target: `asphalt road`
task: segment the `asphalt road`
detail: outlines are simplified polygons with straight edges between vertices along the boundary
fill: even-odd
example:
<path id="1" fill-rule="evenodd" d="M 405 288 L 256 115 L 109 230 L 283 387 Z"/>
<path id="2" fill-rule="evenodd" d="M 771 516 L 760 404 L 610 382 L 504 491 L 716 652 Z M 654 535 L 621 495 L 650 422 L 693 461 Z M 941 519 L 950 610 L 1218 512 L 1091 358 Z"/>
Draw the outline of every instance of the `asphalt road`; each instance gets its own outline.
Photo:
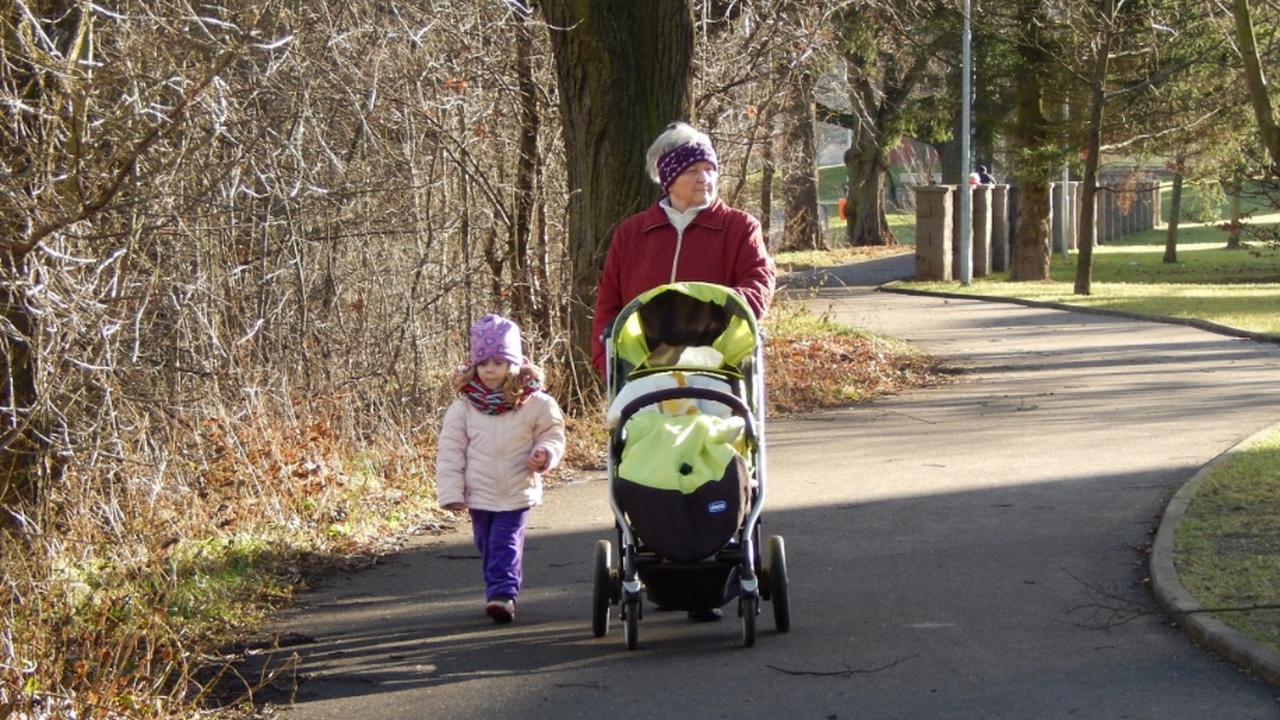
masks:
<path id="1" fill-rule="evenodd" d="M 793 625 L 791 633 L 774 633 L 766 602 L 755 648 L 741 648 L 739 622 L 692 623 L 681 613 L 647 612 L 640 626 L 640 649 L 626 651 L 618 621 L 602 640 L 590 634 L 591 556 L 595 540 L 612 538 L 612 520 L 599 476 L 553 490 L 532 518 L 526 558 L 526 585 L 513 626 L 497 627 L 483 615 L 478 562 L 466 532 L 417 539 L 396 559 L 367 571 L 334 579 L 307 596 L 279 628 L 316 639 L 298 647 L 300 684 L 286 718 L 577 718 L 1046 719 L 1255 720 L 1280 717 L 1280 692 L 1197 646 L 1157 610 L 1146 582 L 1146 553 L 1169 497 L 1202 465 L 1262 427 L 1280 421 L 1280 347 L 1177 326 L 996 303 L 871 292 L 867 287 L 828 287 L 808 302 L 843 321 L 915 343 L 962 369 L 957 382 L 837 411 L 772 421 L 766 427 L 769 493 L 764 532 L 786 537 Z M 879 283 L 904 271 L 901 259 L 845 272 L 844 283 Z"/>

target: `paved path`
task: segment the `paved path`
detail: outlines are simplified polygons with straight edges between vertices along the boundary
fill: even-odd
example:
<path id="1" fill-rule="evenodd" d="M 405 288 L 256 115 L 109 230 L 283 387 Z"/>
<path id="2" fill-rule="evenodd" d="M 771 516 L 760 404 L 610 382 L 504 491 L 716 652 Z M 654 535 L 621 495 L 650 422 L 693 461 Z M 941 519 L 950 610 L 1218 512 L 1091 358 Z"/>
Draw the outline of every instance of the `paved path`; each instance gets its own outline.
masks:
<path id="1" fill-rule="evenodd" d="M 478 565 L 464 533 L 419 540 L 386 566 L 329 582 L 283 623 L 283 629 L 312 636 L 318 642 L 300 647 L 302 682 L 288 718 L 737 718 L 980 719 L 1115 718 L 1253 720 L 1280 717 L 1279 691 L 1200 648 L 1157 612 L 1146 583 L 1146 555 L 1161 514 L 1173 493 L 1206 462 L 1280 417 L 1280 348 L 1183 327 L 995 303 L 877 293 L 865 287 L 832 287 L 808 302 L 843 321 L 914 342 L 964 370 L 958 382 L 861 406 L 772 422 L 767 427 L 770 494 L 765 532 L 785 535 L 791 576 L 793 631 L 774 634 L 766 605 L 757 647 L 741 649 L 737 621 L 694 625 L 680 614 L 648 612 L 641 624 L 639 651 L 625 651 L 617 622 L 608 637 L 596 640 L 589 633 L 590 555 L 596 538 L 609 538 L 612 522 L 598 477 L 557 489 L 534 515 L 526 563 L 527 583 L 515 625 L 498 629 L 480 614 Z M 874 279 L 847 273 L 843 283 L 880 282 L 902 271 L 901 259 L 862 269 Z"/>

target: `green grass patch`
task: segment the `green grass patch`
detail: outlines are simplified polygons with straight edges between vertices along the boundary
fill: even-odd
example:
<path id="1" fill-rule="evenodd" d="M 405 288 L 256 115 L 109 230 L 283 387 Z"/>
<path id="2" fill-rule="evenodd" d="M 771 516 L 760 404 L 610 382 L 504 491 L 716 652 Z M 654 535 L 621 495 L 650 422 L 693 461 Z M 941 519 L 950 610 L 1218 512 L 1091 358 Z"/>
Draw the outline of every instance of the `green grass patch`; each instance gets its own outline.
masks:
<path id="1" fill-rule="evenodd" d="M 152 576 L 164 578 L 169 586 L 167 593 L 156 587 L 158 597 L 166 597 L 169 615 L 186 628 L 211 628 L 244 627 L 261 620 L 260 614 L 291 596 L 291 585 L 285 572 L 292 564 L 281 551 L 260 537 L 249 535 L 235 535 L 225 538 L 180 542 L 170 551 L 168 572 Z"/>
<path id="2" fill-rule="evenodd" d="M 1218 618 L 1246 636 L 1280 652 L 1280 560 L 1280 429 L 1261 438 L 1246 448 L 1227 457 L 1210 469 L 1189 505 L 1188 510 L 1177 531 L 1174 546 L 1175 562 L 1181 584 Z"/>
<path id="3" fill-rule="evenodd" d="M 1276 212 L 1268 198 L 1265 187 L 1256 182 L 1246 184 L 1241 195 L 1240 210 L 1243 215 L 1259 215 Z M 1218 210 L 1221 217 L 1226 218 L 1229 213 L 1229 201 L 1216 182 L 1204 181 L 1196 183 L 1184 183 L 1182 204 L 1194 203 L 1198 196 L 1212 197 L 1219 200 Z M 1162 205 L 1162 218 L 1167 220 L 1171 215 L 1172 181 L 1164 181 L 1162 185 L 1161 201 Z"/>
<path id="4" fill-rule="evenodd" d="M 1075 295 L 1074 286 L 1078 255 L 1052 257 L 1049 282 L 1009 282 L 1004 271 L 975 279 L 968 287 L 955 282 L 902 282 L 899 286 L 920 290 L 1003 297 L 1187 319 L 1197 319 L 1252 332 L 1280 334 L 1280 249 L 1260 247 L 1227 250 L 1221 242 L 1179 242 L 1176 263 L 1163 263 L 1163 239 L 1157 244 L 1142 244 L 1137 234 L 1121 242 L 1095 248 L 1092 267 L 1090 295 Z M 1147 240 L 1164 231 L 1147 231 Z M 1213 228 L 1195 228 L 1200 232 L 1220 232 Z"/>

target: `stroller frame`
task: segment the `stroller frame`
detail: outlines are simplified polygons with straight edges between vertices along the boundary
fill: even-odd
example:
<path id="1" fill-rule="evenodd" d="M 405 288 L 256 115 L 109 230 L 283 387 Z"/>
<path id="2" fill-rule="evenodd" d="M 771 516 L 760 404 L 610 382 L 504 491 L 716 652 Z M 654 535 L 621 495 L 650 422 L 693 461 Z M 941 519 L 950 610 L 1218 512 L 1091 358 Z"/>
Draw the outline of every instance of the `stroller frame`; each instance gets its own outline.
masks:
<path id="1" fill-rule="evenodd" d="M 663 285 L 639 296 L 624 308 L 605 333 L 606 383 L 611 406 L 627 383 L 652 375 L 692 373 L 722 381 L 722 387 L 670 387 L 642 393 L 623 405 L 610 432 L 607 465 L 610 504 L 615 520 L 619 553 L 615 559 L 610 540 L 597 540 L 593 561 L 593 634 L 599 638 L 608 632 L 611 605 L 619 605 L 626 648 L 636 649 L 645 594 L 662 607 L 692 611 L 715 610 L 737 598 L 744 647 L 754 646 L 761 600 L 772 602 L 775 628 L 781 633 L 790 630 L 788 579 L 783 537 L 769 536 L 761 554 L 761 517 L 767 489 L 764 434 L 765 416 L 762 338 L 754 314 L 744 299 L 729 287 L 691 282 Z M 650 549 L 636 533 L 615 491 L 629 420 L 643 409 L 672 400 L 717 402 L 742 421 L 742 454 L 750 475 L 749 500 L 739 527 L 719 550 L 695 561 L 674 560 Z M 698 364 L 649 364 L 651 344 L 669 339 L 665 329 L 646 326 L 644 308 L 664 302 L 657 319 L 682 324 L 676 344 L 707 344 L 726 352 L 719 368 Z"/>

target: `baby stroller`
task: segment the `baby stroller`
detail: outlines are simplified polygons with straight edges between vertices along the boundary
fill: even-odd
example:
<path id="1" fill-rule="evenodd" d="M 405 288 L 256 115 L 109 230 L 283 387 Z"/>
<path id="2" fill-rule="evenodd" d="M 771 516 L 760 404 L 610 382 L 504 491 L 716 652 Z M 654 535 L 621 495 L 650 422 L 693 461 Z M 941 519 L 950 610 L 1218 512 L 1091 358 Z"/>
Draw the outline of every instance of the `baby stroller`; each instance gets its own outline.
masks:
<path id="1" fill-rule="evenodd" d="M 593 557 L 593 634 L 599 638 L 608 632 L 611 605 L 619 605 L 627 649 L 636 649 L 644 595 L 661 608 L 694 612 L 716 612 L 736 597 L 744 647 L 754 646 L 761 600 L 771 602 L 776 630 L 790 630 L 787 570 L 782 536 L 770 536 L 761 553 L 760 518 L 765 495 L 764 392 L 761 339 L 753 312 L 741 296 L 727 286 L 690 282 L 660 286 L 631 301 L 614 321 L 605 339 L 610 431 L 607 459 L 609 498 L 618 531 L 619 552 L 616 561 L 610 540 L 598 540 Z"/>

